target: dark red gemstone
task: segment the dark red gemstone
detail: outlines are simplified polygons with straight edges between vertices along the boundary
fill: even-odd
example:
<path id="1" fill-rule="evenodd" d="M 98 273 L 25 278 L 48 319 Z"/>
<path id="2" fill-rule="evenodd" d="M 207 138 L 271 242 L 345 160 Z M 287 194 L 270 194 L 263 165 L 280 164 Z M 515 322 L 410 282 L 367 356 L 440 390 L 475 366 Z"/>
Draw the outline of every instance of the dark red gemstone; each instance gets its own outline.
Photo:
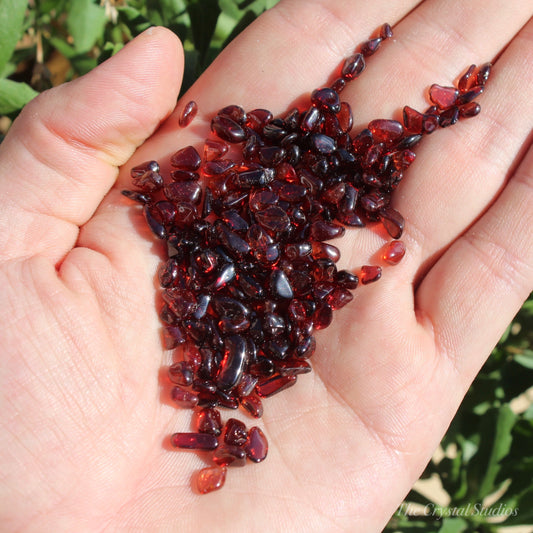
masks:
<path id="1" fill-rule="evenodd" d="M 121 193 L 122 194 L 128 198 L 137 202 L 144 204 L 145 204 L 152 200 L 148 194 L 135 191 L 127 190 L 122 190 Z"/>
<path id="2" fill-rule="evenodd" d="M 256 418 L 260 418 L 263 414 L 263 407 L 261 399 L 255 394 L 251 394 L 240 398 L 240 405 L 252 416 Z"/>
<path id="3" fill-rule="evenodd" d="M 343 307 L 353 299 L 353 294 L 349 290 L 345 288 L 337 287 L 331 293 L 326 296 L 326 302 L 330 305 L 333 310 L 337 310 Z"/>
<path id="4" fill-rule="evenodd" d="M 286 153 L 285 149 L 283 147 L 273 146 L 267 146 L 259 148 L 258 153 L 259 159 L 261 163 L 266 166 L 275 166 L 281 163 L 285 157 Z"/>
<path id="5" fill-rule="evenodd" d="M 297 359 L 288 359 L 280 361 L 276 361 L 275 366 L 276 371 L 285 376 L 290 375 L 294 375 L 305 374 L 311 372 L 311 366 L 305 360 Z"/>
<path id="6" fill-rule="evenodd" d="M 280 269 L 274 268 L 270 274 L 269 283 L 269 287 L 271 295 L 274 299 L 289 300 L 293 298 L 293 290 L 290 282 L 286 274 Z"/>
<path id="7" fill-rule="evenodd" d="M 199 472 L 197 480 L 197 488 L 200 493 L 205 494 L 221 488 L 224 484 L 226 476 L 226 467 L 217 465 L 204 468 Z"/>
<path id="8" fill-rule="evenodd" d="M 403 241 L 396 240 L 387 244 L 384 248 L 382 253 L 382 257 L 384 261 L 392 265 L 398 264 L 404 256 L 406 249 Z"/>
<path id="9" fill-rule="evenodd" d="M 268 451 L 268 442 L 265 435 L 259 427 L 254 426 L 250 429 L 247 441 L 244 448 L 249 459 L 257 463 L 262 461 L 266 458 Z"/>
<path id="10" fill-rule="evenodd" d="M 195 407 L 198 403 L 198 395 L 193 392 L 184 389 L 178 386 L 172 387 L 171 394 L 172 400 L 178 405 L 182 407 L 189 408 Z"/>
<path id="11" fill-rule="evenodd" d="M 297 377 L 296 375 L 292 375 L 284 376 L 278 373 L 276 373 L 271 376 L 266 378 L 260 379 L 256 387 L 257 394 L 261 397 L 269 397 L 290 387 L 296 383 Z"/>
<path id="12" fill-rule="evenodd" d="M 444 87 L 437 84 L 432 84 L 429 90 L 429 95 L 430 99 L 438 108 L 443 109 L 447 108 L 451 106 L 455 105 L 459 92 L 455 87 Z"/>
<path id="13" fill-rule="evenodd" d="M 210 434 L 216 436 L 220 436 L 222 429 L 222 425 L 220 412 L 214 408 L 203 408 L 196 412 L 196 425 L 198 432 Z"/>
<path id="14" fill-rule="evenodd" d="M 173 434 L 171 437 L 171 443 L 173 447 L 190 449 L 213 450 L 218 447 L 218 441 L 216 436 L 206 433 L 193 433 L 179 432 Z"/>
<path id="15" fill-rule="evenodd" d="M 227 116 L 217 115 L 211 120 L 211 130 L 222 139 L 231 143 L 238 143 L 244 141 L 246 138 L 246 131 L 236 122 Z"/>
<path id="16" fill-rule="evenodd" d="M 341 74 L 343 78 L 347 80 L 351 80 L 359 76 L 366 66 L 363 54 L 358 53 L 351 56 L 346 59 L 342 68 Z"/>
<path id="17" fill-rule="evenodd" d="M 231 418 L 227 420 L 222 431 L 222 436 L 224 443 L 231 445 L 237 446 L 241 446 L 245 444 L 248 437 L 248 433 L 245 424 L 241 421 L 235 418 Z"/>
<path id="18" fill-rule="evenodd" d="M 198 111 L 198 104 L 194 101 L 189 101 L 183 108 L 179 116 L 179 123 L 180 127 L 186 127 L 193 120 L 196 115 Z"/>
<path id="19" fill-rule="evenodd" d="M 406 105 L 403 109 L 403 121 L 405 129 L 410 132 L 418 134 L 423 132 L 424 115 L 416 110 Z"/>
<path id="20" fill-rule="evenodd" d="M 233 263 L 229 263 L 224 265 L 220 270 L 214 286 L 215 289 L 220 289 L 225 287 L 235 279 L 236 275 L 235 267 Z"/>
<path id="21" fill-rule="evenodd" d="M 221 362 L 216 378 L 216 383 L 219 388 L 223 390 L 229 390 L 238 385 L 241 379 L 248 360 L 247 346 L 244 337 L 238 334 L 233 334 L 226 337 L 224 341 L 224 357 Z"/>
<path id="22" fill-rule="evenodd" d="M 459 110 L 457 106 L 453 106 L 447 109 L 446 109 L 440 114 L 439 119 L 439 123 L 440 127 L 448 127 L 455 124 L 459 118 Z"/>
<path id="23" fill-rule="evenodd" d="M 156 210 L 154 206 L 149 204 L 145 204 L 143 208 L 143 213 L 146 221 L 153 234 L 160 239 L 165 239 L 167 235 L 166 229 L 163 222 L 161 214 Z"/>
<path id="24" fill-rule="evenodd" d="M 201 162 L 201 158 L 196 149 L 192 146 L 188 146 L 178 151 L 171 156 L 170 161 L 171 165 L 180 169 L 192 171 L 197 170 L 200 166 Z"/>
<path id="25" fill-rule="evenodd" d="M 290 219 L 284 210 L 277 206 L 272 206 L 256 212 L 255 215 L 257 222 L 266 229 L 275 232 L 282 232 L 287 231 L 290 227 Z"/>
<path id="26" fill-rule="evenodd" d="M 246 463 L 246 452 L 244 448 L 240 446 L 231 445 L 227 444 L 223 444 L 217 448 L 213 454 L 212 458 L 215 463 L 220 466 L 244 466 Z"/>
<path id="27" fill-rule="evenodd" d="M 433 132 L 439 125 L 439 116 L 431 113 L 427 113 L 423 115 L 422 128 L 422 133 L 429 134 Z"/>
<path id="28" fill-rule="evenodd" d="M 186 386 L 190 386 L 192 384 L 194 375 L 194 370 L 191 365 L 191 364 L 185 361 L 180 361 L 170 366 L 168 372 L 169 377 L 172 382 L 178 385 Z"/>
<path id="29" fill-rule="evenodd" d="M 331 87 L 332 89 L 338 93 L 342 92 L 346 85 L 347 81 L 344 77 L 338 77 L 333 83 Z"/>
<path id="30" fill-rule="evenodd" d="M 341 129 L 343 133 L 347 133 L 352 130 L 353 122 L 353 117 L 351 107 L 347 102 L 342 102 L 340 105 L 340 109 L 337 116 Z"/>
<path id="31" fill-rule="evenodd" d="M 170 173 L 171 179 L 174 181 L 195 181 L 199 179 L 199 174 L 196 172 L 184 170 L 172 170 Z"/>
<path id="32" fill-rule="evenodd" d="M 231 160 L 227 159 L 216 159 L 218 160 L 209 161 L 205 163 L 202 167 L 202 172 L 205 176 L 210 177 L 218 177 L 224 175 L 235 166 L 235 162 Z"/>
<path id="33" fill-rule="evenodd" d="M 247 113 L 247 120 L 246 125 L 253 130 L 257 131 L 262 129 L 269 121 L 273 119 L 273 116 L 271 112 L 265 109 L 255 109 Z"/>
<path id="34" fill-rule="evenodd" d="M 201 186 L 195 181 L 182 181 L 178 182 L 172 182 L 167 184 L 164 188 L 164 192 L 167 199 L 172 202 L 181 203 L 198 204 L 201 199 Z"/>
<path id="35" fill-rule="evenodd" d="M 461 77 L 458 82 L 458 88 L 460 92 L 465 92 L 469 89 L 472 84 L 472 79 L 476 80 L 472 76 L 476 69 L 476 65 L 472 64 L 467 70 Z"/>
<path id="36" fill-rule="evenodd" d="M 165 349 L 169 350 L 173 349 L 182 344 L 186 342 L 187 339 L 186 334 L 180 326 L 176 325 L 169 325 L 163 328 L 163 342 Z"/>
<path id="37" fill-rule="evenodd" d="M 310 107 L 308 111 L 305 114 L 302 120 L 300 127 L 304 132 L 309 132 L 314 130 L 320 122 L 322 118 L 322 115 L 317 107 Z"/>
<path id="38" fill-rule="evenodd" d="M 333 315 L 331 306 L 325 302 L 320 302 L 313 316 L 313 322 L 315 329 L 319 330 L 327 328 L 331 324 Z"/>
<path id="39" fill-rule="evenodd" d="M 382 272 L 381 267 L 372 265 L 366 265 L 361 267 L 361 271 L 359 276 L 361 283 L 365 285 L 376 281 L 380 279 Z"/>
<path id="40" fill-rule="evenodd" d="M 396 210 L 390 207 L 386 207 L 379 211 L 379 216 L 386 230 L 392 238 L 399 239 L 402 235 L 405 223 L 402 215 Z"/>
<path id="41" fill-rule="evenodd" d="M 334 280 L 339 286 L 349 290 L 353 290 L 357 288 L 359 280 L 357 276 L 354 274 L 345 270 L 341 270 L 336 272 L 334 276 Z"/>
<path id="42" fill-rule="evenodd" d="M 484 86 L 476 86 L 470 90 L 460 95 L 457 99 L 456 105 L 460 106 L 467 103 L 472 101 L 482 94 L 484 90 Z"/>
<path id="43" fill-rule="evenodd" d="M 153 192 L 162 188 L 163 186 L 163 179 L 159 172 L 159 164 L 155 161 L 148 161 L 132 168 L 130 172 L 133 184 L 145 192 Z"/>
<path id="44" fill-rule="evenodd" d="M 393 32 L 391 27 L 389 23 L 384 23 L 380 29 L 380 37 L 384 40 L 391 38 L 393 36 Z"/>
<path id="45" fill-rule="evenodd" d="M 246 121 L 246 112 L 241 106 L 233 104 L 234 105 L 229 105 L 225 107 L 218 111 L 217 115 L 223 115 L 228 117 L 237 123 L 243 125 Z"/>
<path id="46" fill-rule="evenodd" d="M 261 168 L 257 169 L 236 173 L 232 179 L 233 186 L 243 189 L 253 189 L 267 186 L 270 183 L 274 180 L 275 174 L 274 170 L 271 168 Z M 268 194 L 269 191 L 261 191 Z"/>
<path id="47" fill-rule="evenodd" d="M 361 53 L 366 57 L 373 55 L 377 50 L 381 44 L 382 40 L 381 36 L 376 38 L 372 39 L 371 39 L 362 44 L 361 49 Z"/>
<path id="48" fill-rule="evenodd" d="M 309 142 L 312 150 L 320 154 L 328 155 L 333 153 L 337 149 L 336 143 L 334 139 L 324 134 L 319 133 L 311 135 Z"/>
<path id="49" fill-rule="evenodd" d="M 312 255 L 314 259 L 329 259 L 334 262 L 337 262 L 340 258 L 340 250 L 335 246 L 327 243 L 317 242 L 312 242 Z"/>
<path id="50" fill-rule="evenodd" d="M 220 140 L 212 139 L 207 139 L 204 144 L 204 157 L 205 161 L 209 162 L 220 159 L 222 157 L 227 153 L 229 149 L 229 145 L 225 142 Z"/>
<path id="51" fill-rule="evenodd" d="M 343 236 L 345 232 L 345 228 L 338 224 L 332 222 L 328 222 L 319 219 L 312 223 L 310 229 L 310 235 L 311 239 L 318 241 L 323 241 L 332 239 L 337 238 Z"/>
<path id="52" fill-rule="evenodd" d="M 372 133 L 375 142 L 380 143 L 390 143 L 399 140 L 403 134 L 403 127 L 401 123 L 394 120 L 379 119 L 371 121 L 368 125 L 368 128 Z"/>
<path id="53" fill-rule="evenodd" d="M 492 66 L 491 63 L 487 63 L 481 66 L 480 65 L 478 72 L 476 76 L 476 81 L 475 85 L 479 85 L 484 86 L 488 80 L 490 76 Z"/>
<path id="54" fill-rule="evenodd" d="M 337 92 L 330 88 L 323 88 L 314 90 L 311 95 L 311 102 L 317 107 L 322 110 L 334 113 L 338 113 L 340 110 L 340 103 L 339 96 Z"/>
<path id="55" fill-rule="evenodd" d="M 481 106 L 476 102 L 470 102 L 468 103 L 460 106 L 459 109 L 459 116 L 462 117 L 467 118 L 475 116 L 481 111 Z"/>

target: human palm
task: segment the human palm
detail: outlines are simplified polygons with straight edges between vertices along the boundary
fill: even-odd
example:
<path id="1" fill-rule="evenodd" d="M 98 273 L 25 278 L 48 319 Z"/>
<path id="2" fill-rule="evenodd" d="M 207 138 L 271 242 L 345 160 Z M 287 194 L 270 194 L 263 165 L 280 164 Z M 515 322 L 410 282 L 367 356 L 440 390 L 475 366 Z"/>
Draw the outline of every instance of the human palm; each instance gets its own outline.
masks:
<path id="1" fill-rule="evenodd" d="M 517 2 L 512 11 L 499 1 L 374 3 L 283 0 L 229 46 L 182 100 L 197 100 L 201 114 L 186 130 L 179 130 L 173 109 L 180 84 L 183 57 L 175 36 L 162 29 L 150 30 L 88 76 L 48 92 L 29 104 L 0 147 L 0 253 L 2 345 L 1 395 L 4 414 L 0 434 L 0 516 L 4 531 L 379 531 L 423 470 L 481 364 L 533 286 L 531 119 L 533 115 L 533 10 L 529 1 Z M 426 138 L 394 201 L 406 219 L 407 254 L 400 265 L 386 269 L 379 283 L 356 289 L 354 301 L 336 313 L 331 327 L 318 333 L 312 373 L 301 378 L 296 386 L 268 400 L 261 422 L 271 445 L 265 463 L 230 471 L 224 489 L 202 497 L 190 490 L 190 476 L 205 464 L 195 453 L 169 451 L 168 434 L 188 428 L 189 411 L 172 408 L 162 370 L 171 358 L 162 350 L 154 279 L 162 250 L 145 229 L 139 209 L 121 195 L 131 166 L 148 159 L 163 159 L 178 148 L 204 140 L 212 112 L 231 102 L 281 113 L 298 97 L 326 83 L 332 71 L 382 21 L 384 5 L 396 37 L 371 58 L 366 73 L 342 93 L 354 110 L 356 127 L 363 127 L 370 119 L 394 116 L 403 104 L 424 109 L 422 89 L 432 82 L 449 83 L 466 66 L 498 57 L 479 117 Z M 368 262 L 384 240 L 369 230 L 349 230 L 340 242 L 343 266 L 351 269 Z"/>

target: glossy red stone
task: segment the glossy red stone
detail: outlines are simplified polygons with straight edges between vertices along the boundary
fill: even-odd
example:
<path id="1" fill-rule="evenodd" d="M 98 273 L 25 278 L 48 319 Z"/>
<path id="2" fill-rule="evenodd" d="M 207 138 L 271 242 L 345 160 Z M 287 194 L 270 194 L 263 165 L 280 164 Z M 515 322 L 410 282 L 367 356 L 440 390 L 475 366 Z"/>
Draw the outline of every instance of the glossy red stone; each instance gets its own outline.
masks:
<path id="1" fill-rule="evenodd" d="M 351 56 L 346 59 L 342 68 L 341 73 L 342 77 L 346 80 L 351 80 L 359 76 L 365 68 L 366 64 L 362 53 L 358 53 Z"/>
<path id="2" fill-rule="evenodd" d="M 482 107 L 476 102 L 472 102 L 459 106 L 459 116 L 465 118 L 473 117 L 480 113 Z"/>
<path id="3" fill-rule="evenodd" d="M 340 103 L 339 96 L 337 92 L 330 88 L 323 88 L 321 89 L 317 89 L 311 93 L 311 101 L 315 106 L 324 111 L 328 111 L 334 113 L 338 113 L 340 110 Z"/>
<path id="4" fill-rule="evenodd" d="M 184 389 L 178 386 L 172 387 L 171 394 L 172 400 L 181 407 L 192 408 L 198 405 L 198 395 L 190 391 Z"/>
<path id="5" fill-rule="evenodd" d="M 210 434 L 218 437 L 221 433 L 223 426 L 220 413 L 216 408 L 202 408 L 195 413 L 195 424 L 198 432 Z"/>
<path id="6" fill-rule="evenodd" d="M 260 397 L 255 394 L 251 394 L 240 398 L 240 404 L 244 409 L 248 413 L 255 418 L 261 418 L 263 414 L 263 405 Z"/>
<path id="7" fill-rule="evenodd" d="M 204 145 L 204 149 L 203 153 L 205 161 L 209 162 L 217 160 L 224 156 L 229 150 L 229 145 L 225 142 L 220 140 L 212 139 L 206 139 Z"/>
<path id="8" fill-rule="evenodd" d="M 170 158 L 170 162 L 172 166 L 185 170 L 192 171 L 197 170 L 200 166 L 201 162 L 201 158 L 196 149 L 192 146 L 188 146 L 175 152 Z"/>
<path id="9" fill-rule="evenodd" d="M 263 398 L 269 397 L 286 389 L 292 386 L 296 383 L 297 377 L 293 375 L 286 376 L 276 373 L 271 376 L 266 378 L 260 379 L 256 387 L 256 391 L 259 396 Z"/>
<path id="10" fill-rule="evenodd" d="M 246 452 L 244 448 L 240 446 L 231 445 L 227 444 L 223 444 L 216 449 L 212 456 L 213 462 L 220 466 L 236 466 L 241 467 L 246 464 Z"/>
<path id="11" fill-rule="evenodd" d="M 268 451 L 268 441 L 262 430 L 258 426 L 253 426 L 250 430 L 246 444 L 244 446 L 247 456 L 252 462 L 258 463 L 262 461 L 267 457 Z"/>
<path id="12" fill-rule="evenodd" d="M 382 223 L 386 230 L 392 238 L 396 239 L 400 238 L 403 232 L 405 223 L 403 216 L 396 210 L 391 207 L 382 208 L 379 212 L 379 216 Z"/>
<path id="13" fill-rule="evenodd" d="M 200 493 L 205 494 L 222 488 L 225 482 L 227 469 L 223 466 L 216 465 L 204 468 L 198 473 L 197 482 L 197 488 Z"/>
<path id="14" fill-rule="evenodd" d="M 223 107 L 218 111 L 217 115 L 223 115 L 228 117 L 237 123 L 237 124 L 242 125 L 245 123 L 247 118 L 245 110 L 241 106 L 234 104 Z"/>
<path id="15" fill-rule="evenodd" d="M 382 259 L 387 263 L 392 265 L 396 265 L 401 261 L 404 256 L 406 251 L 405 245 L 402 241 L 396 240 L 387 244 L 384 248 L 382 254 Z"/>
<path id="16" fill-rule="evenodd" d="M 382 270 L 381 267 L 373 265 L 366 265 L 361 267 L 360 275 L 359 278 L 362 284 L 365 285 L 379 280 L 382 274 Z"/>
<path id="17" fill-rule="evenodd" d="M 164 188 L 164 192 L 167 199 L 175 203 L 180 203 L 199 204 L 201 197 L 201 187 L 199 183 L 195 181 L 181 181 L 179 182 L 172 182 L 167 184 Z"/>
<path id="18" fill-rule="evenodd" d="M 247 363 L 248 354 L 245 340 L 241 335 L 233 334 L 225 338 L 224 343 L 224 357 L 221 362 L 216 378 L 216 383 L 219 388 L 223 390 L 228 390 L 238 385 L 242 376 Z"/>
<path id="19" fill-rule="evenodd" d="M 457 86 L 460 92 L 464 93 L 464 92 L 468 91 L 472 83 L 472 80 L 475 80 L 475 77 L 472 76 L 476 70 L 476 65 L 472 64 L 467 70 L 460 78 Z"/>
<path id="20" fill-rule="evenodd" d="M 217 115 L 211 120 L 211 130 L 222 139 L 230 143 L 240 143 L 246 139 L 246 135 L 245 130 L 236 122 L 227 116 Z"/>
<path id="21" fill-rule="evenodd" d="M 223 442 L 230 445 L 241 446 L 245 444 L 248 437 L 248 432 L 244 423 L 236 418 L 229 418 L 225 424 L 222 431 L 222 436 Z"/>
<path id="22" fill-rule="evenodd" d="M 459 91 L 454 87 L 446 87 L 436 84 L 432 84 L 429 90 L 429 95 L 430 99 L 438 108 L 443 109 L 447 108 L 451 106 L 455 105 L 457 99 L 459 95 Z"/>
<path id="23" fill-rule="evenodd" d="M 180 361 L 170 366 L 168 370 L 169 379 L 174 383 L 178 385 L 185 386 L 189 386 L 192 384 L 194 376 L 194 370 L 190 363 L 184 361 Z"/>
<path id="24" fill-rule="evenodd" d="M 368 129 L 372 132 L 373 140 L 378 143 L 390 143 L 399 140 L 403 134 L 403 127 L 401 123 L 394 120 L 379 119 L 371 121 L 368 125 Z"/>
<path id="25" fill-rule="evenodd" d="M 193 119 L 194 119 L 197 114 L 198 110 L 198 104 L 194 101 L 189 101 L 183 108 L 179 116 L 179 123 L 180 127 L 184 127 L 188 126 Z"/>
<path id="26" fill-rule="evenodd" d="M 377 37 L 373 39 L 371 39 L 362 44 L 361 49 L 361 53 L 366 57 L 368 57 L 374 54 L 380 46 L 382 42 L 383 39 L 381 37 Z"/>

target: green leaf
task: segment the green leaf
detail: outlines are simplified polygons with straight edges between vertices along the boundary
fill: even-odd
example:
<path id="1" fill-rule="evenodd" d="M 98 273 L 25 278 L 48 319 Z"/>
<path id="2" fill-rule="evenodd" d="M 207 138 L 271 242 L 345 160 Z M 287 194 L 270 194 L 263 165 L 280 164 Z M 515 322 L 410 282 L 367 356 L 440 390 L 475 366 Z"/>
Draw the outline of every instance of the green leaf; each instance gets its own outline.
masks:
<path id="1" fill-rule="evenodd" d="M 488 411 L 484 416 L 480 428 L 481 439 L 478 451 L 469 464 L 469 471 L 468 475 L 472 490 L 477 489 L 477 494 L 471 494 L 474 500 L 480 501 L 496 489 L 495 481 L 500 469 L 500 462 L 508 455 L 512 441 L 512 430 L 517 418 L 516 414 L 512 411 L 508 404 L 504 404 L 501 408 Z"/>
<path id="2" fill-rule="evenodd" d="M 529 369 L 533 369 L 533 350 L 527 349 L 526 349 L 520 354 L 518 354 L 514 356 L 514 361 L 521 365 L 522 366 Z"/>
<path id="3" fill-rule="evenodd" d="M 519 498 L 512 502 L 510 502 L 501 508 L 500 513 L 508 516 L 504 523 L 505 526 L 529 525 L 533 524 L 533 487 L 531 487 L 522 493 Z"/>
<path id="4" fill-rule="evenodd" d="M 74 47 L 78 53 L 89 51 L 94 45 L 97 40 L 103 33 L 107 20 L 104 8 L 97 5 L 91 0 L 71 0 L 71 8 L 67 18 L 67 28 L 74 41 Z"/>
<path id="5" fill-rule="evenodd" d="M 27 1 L 21 0 L 0 0 L 0 72 L 4 67 L 11 57 L 17 43 L 22 36 L 24 17 L 26 11 Z"/>
<path id="6" fill-rule="evenodd" d="M 187 11 L 190 17 L 192 34 L 195 47 L 199 54 L 199 62 L 202 69 L 206 68 L 205 60 L 216 26 L 219 15 L 221 11 L 217 0 L 196 0 L 190 2 L 187 6 Z"/>
<path id="7" fill-rule="evenodd" d="M 118 14 L 118 20 L 124 23 L 126 27 L 130 30 L 132 37 L 134 37 L 150 27 L 152 24 L 140 11 L 130 6 L 120 6 L 117 8 Z"/>
<path id="8" fill-rule="evenodd" d="M 12 81 L 13 80 L 3 79 L 0 82 L 0 114 L 8 114 L 21 109 L 21 108 L 38 94 L 35 90 L 25 83 Z"/>
<path id="9" fill-rule="evenodd" d="M 469 525 L 464 519 L 456 517 L 452 518 L 445 517 L 442 521 L 442 527 L 440 528 L 438 533 L 462 533 L 468 530 Z"/>

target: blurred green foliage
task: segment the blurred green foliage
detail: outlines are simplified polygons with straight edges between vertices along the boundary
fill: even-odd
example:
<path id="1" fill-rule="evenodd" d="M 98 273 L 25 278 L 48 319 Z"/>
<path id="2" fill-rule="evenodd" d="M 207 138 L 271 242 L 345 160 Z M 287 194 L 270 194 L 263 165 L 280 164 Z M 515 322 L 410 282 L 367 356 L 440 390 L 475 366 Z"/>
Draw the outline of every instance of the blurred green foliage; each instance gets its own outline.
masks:
<path id="1" fill-rule="evenodd" d="M 533 524 L 533 406 L 518 411 L 511 407 L 533 384 L 533 298 L 530 297 L 506 332 L 471 388 L 442 442 L 444 459 L 430 462 L 422 478 L 437 476 L 450 501 L 444 508 L 439 507 L 436 502 L 413 489 L 386 528 L 387 532 L 494 533 L 500 525 L 493 523 L 494 515 L 507 526 Z M 87 72 L 116 52 L 130 40 L 151 25 L 162 25 L 174 31 L 183 42 L 186 58 L 183 93 L 226 45 L 261 13 L 276 4 L 277 0 L 82 0 L 0 0 L 0 115 L 14 119 L 22 107 L 41 91 Z M 418 504 L 418 514 L 411 513 L 414 504 Z"/>

